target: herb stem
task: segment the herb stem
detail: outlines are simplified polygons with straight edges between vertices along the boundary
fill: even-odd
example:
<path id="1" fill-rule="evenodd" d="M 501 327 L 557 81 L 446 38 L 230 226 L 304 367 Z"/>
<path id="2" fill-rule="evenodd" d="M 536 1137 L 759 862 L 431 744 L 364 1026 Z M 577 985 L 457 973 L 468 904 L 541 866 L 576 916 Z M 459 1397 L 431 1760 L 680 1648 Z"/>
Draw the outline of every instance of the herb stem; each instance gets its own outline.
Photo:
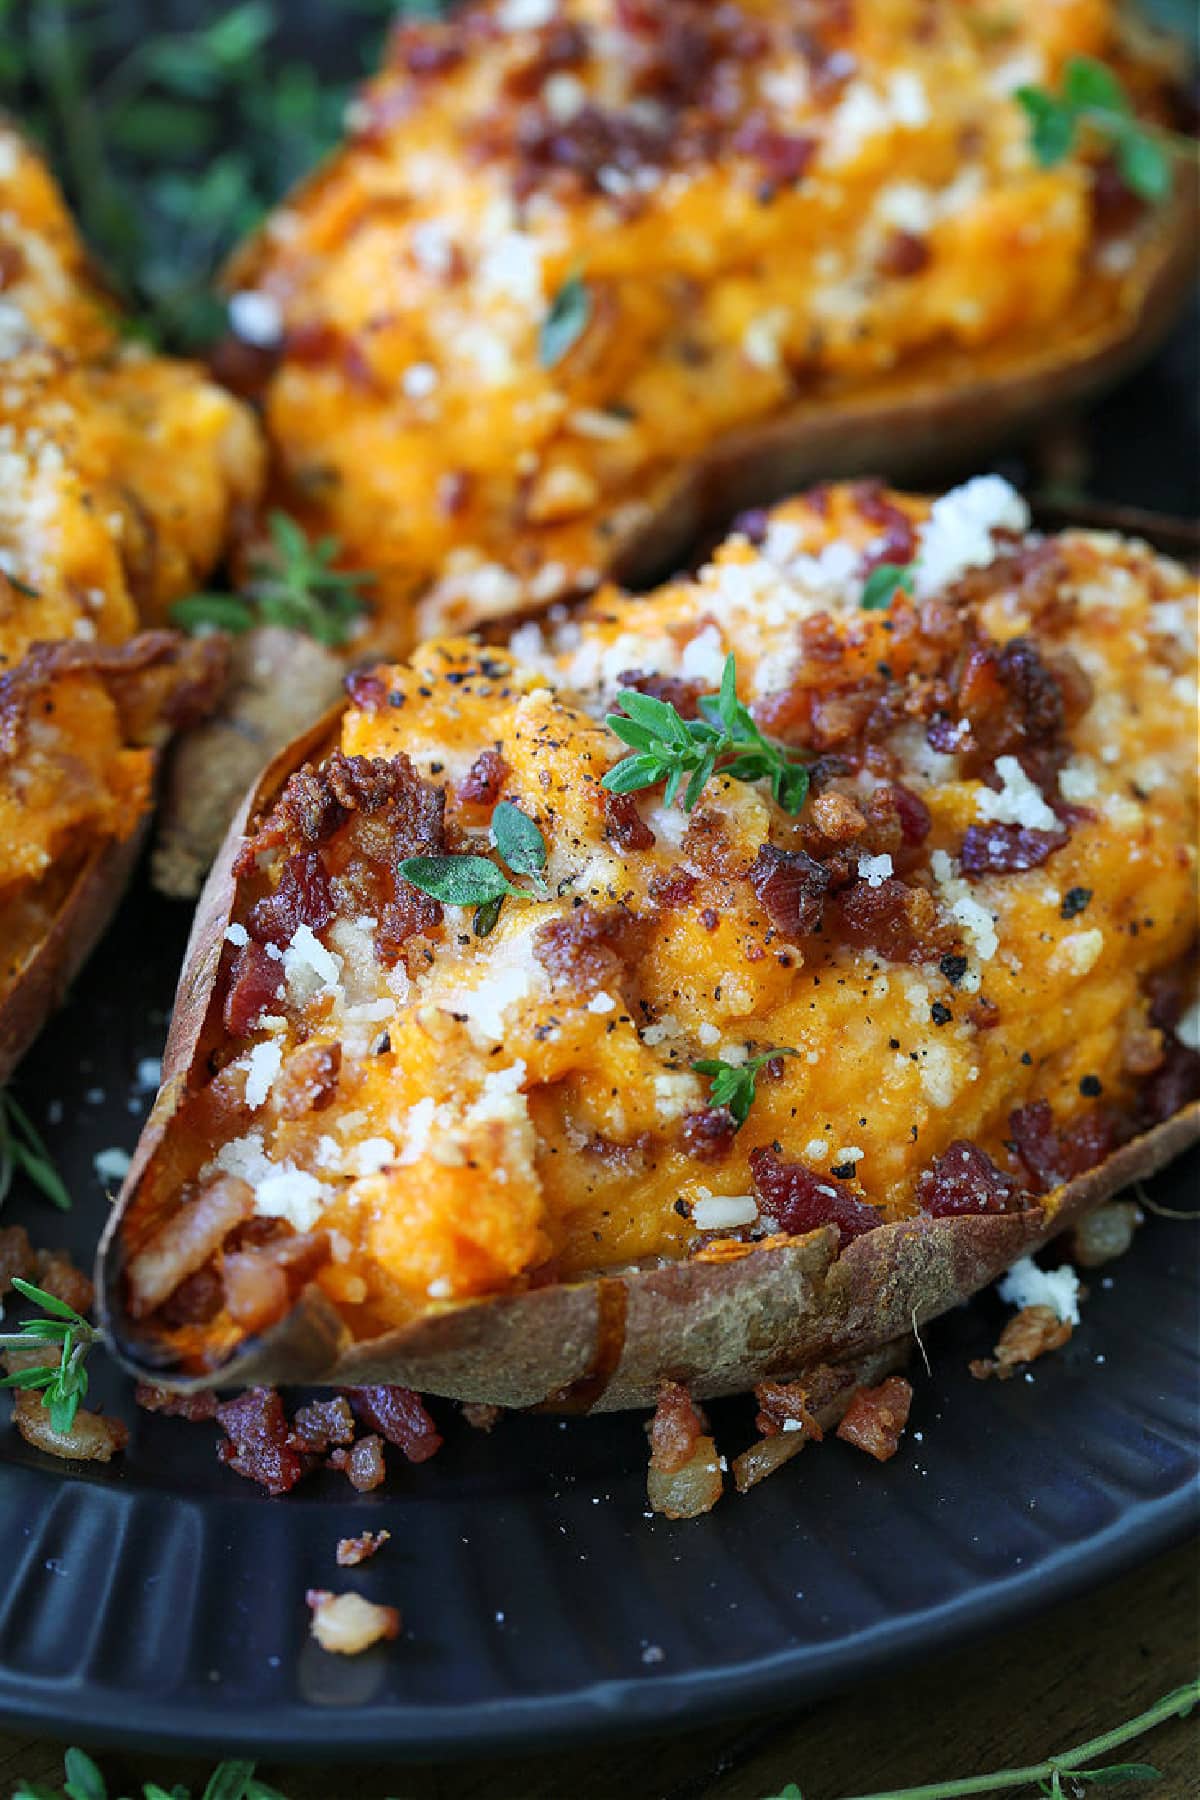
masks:
<path id="1" fill-rule="evenodd" d="M 855 1800 L 957 1800 L 961 1796 L 981 1795 L 1037 1784 L 1061 1776 L 1087 1773 L 1085 1765 L 1147 1733 L 1170 1718 L 1186 1716 L 1200 1701 L 1200 1680 L 1194 1680 L 1168 1694 L 1138 1716 L 1067 1751 L 1057 1753 L 1034 1765 L 898 1790 L 890 1789 L 855 1797 Z"/>

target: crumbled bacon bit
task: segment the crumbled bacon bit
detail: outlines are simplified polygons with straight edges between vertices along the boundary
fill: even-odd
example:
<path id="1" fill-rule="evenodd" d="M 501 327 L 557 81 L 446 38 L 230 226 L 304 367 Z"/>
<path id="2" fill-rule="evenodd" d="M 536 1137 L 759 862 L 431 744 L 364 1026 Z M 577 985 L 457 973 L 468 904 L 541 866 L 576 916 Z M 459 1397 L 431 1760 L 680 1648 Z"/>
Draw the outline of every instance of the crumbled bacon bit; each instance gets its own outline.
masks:
<path id="1" fill-rule="evenodd" d="M 1190 1102 L 1200 1097 L 1200 1053 L 1185 1046 L 1173 1037 L 1165 1045 L 1162 1063 L 1145 1084 L 1139 1094 L 1138 1123 L 1144 1130 L 1171 1117 Z"/>
<path id="2" fill-rule="evenodd" d="M 34 1253 L 25 1227 L 15 1226 L 0 1228 L 0 1297 L 11 1290 L 13 1275 L 27 1280 L 32 1278 L 34 1266 Z"/>
<path id="3" fill-rule="evenodd" d="M 934 958 L 939 948 L 940 930 L 935 902 L 926 889 L 909 885 L 892 875 L 873 888 L 867 880 L 858 879 L 835 896 L 841 931 L 847 941 L 876 952 L 890 962 L 923 962 Z"/>
<path id="4" fill-rule="evenodd" d="M 633 669 L 621 672 L 617 678 L 617 689 L 635 691 L 660 700 L 672 706 L 685 719 L 697 718 L 697 701 L 706 690 L 703 685 L 667 675 Z"/>
<path id="5" fill-rule="evenodd" d="M 969 875 L 1021 872 L 1040 866 L 1067 841 L 1068 832 L 1037 829 L 1011 824 L 989 823 L 968 826 L 962 845 L 961 859 L 964 872 Z"/>
<path id="6" fill-rule="evenodd" d="M 158 1318 L 167 1329 L 174 1330 L 184 1326 L 207 1323 L 221 1311 L 224 1305 L 224 1286 L 215 1264 L 210 1262 L 183 1281 L 158 1309 Z"/>
<path id="7" fill-rule="evenodd" d="M 877 260 L 877 269 L 883 276 L 906 279 L 924 271 L 932 261 L 932 251 L 926 238 L 905 230 L 896 229 L 890 233 Z"/>
<path id="8" fill-rule="evenodd" d="M 345 678 L 344 685 L 348 697 L 356 708 L 372 714 L 379 712 L 387 705 L 389 692 L 387 684 L 377 672 L 369 670 L 352 670 Z"/>
<path id="9" fill-rule="evenodd" d="M 798 1162 L 785 1162 L 771 1147 L 759 1147 L 752 1151 L 749 1159 L 754 1186 L 762 1201 L 762 1211 L 779 1222 L 781 1230 L 792 1236 L 803 1235 L 829 1223 L 837 1226 L 842 1245 L 886 1222 L 880 1210 L 858 1199 L 842 1185 Z"/>
<path id="10" fill-rule="evenodd" d="M 332 1447 L 352 1444 L 355 1434 L 354 1417 L 345 1398 L 339 1395 L 328 1399 L 313 1401 L 301 1406 L 295 1414 L 287 1441 L 288 1447 L 302 1453 L 323 1454 Z"/>
<path id="11" fill-rule="evenodd" d="M 533 934 L 533 954 L 556 986 L 567 988 L 584 997 L 606 990 L 620 991 L 632 963 L 636 960 L 646 933 L 645 922 L 619 905 L 600 912 L 585 903 L 563 918 L 552 920 L 538 927 Z"/>
<path id="12" fill-rule="evenodd" d="M 1121 1134 L 1115 1117 L 1106 1108 L 1091 1108 L 1061 1129 L 1057 1126 L 1048 1102 L 1043 1099 L 1029 1104 L 1010 1113 L 1009 1126 L 1014 1150 L 1031 1178 L 1035 1192 L 1045 1192 L 1097 1165 L 1115 1148 Z"/>
<path id="13" fill-rule="evenodd" d="M 475 760 L 459 785 L 458 795 L 461 802 L 468 805 L 493 806 L 497 801 L 510 771 L 508 763 L 498 750 L 485 748 Z"/>
<path id="14" fill-rule="evenodd" d="M 280 1118 L 288 1120 L 298 1120 L 325 1109 L 335 1097 L 342 1060 L 342 1051 L 340 1042 L 302 1045 L 289 1057 L 275 1084 Z"/>
<path id="15" fill-rule="evenodd" d="M 39 1250 L 34 1254 L 34 1283 L 80 1314 L 90 1312 L 94 1299 L 94 1288 L 91 1280 L 84 1272 L 77 1268 L 65 1250 Z"/>
<path id="16" fill-rule="evenodd" d="M 156 1385 L 138 1382 L 135 1391 L 135 1402 L 143 1410 L 193 1422 L 207 1421 L 216 1417 L 219 1402 L 217 1394 L 211 1391 L 204 1391 L 193 1394 L 180 1394 Z"/>
<path id="17" fill-rule="evenodd" d="M 692 1458 L 698 1442 L 707 1429 L 707 1420 L 682 1383 L 666 1380 L 659 1388 L 654 1415 L 647 1428 L 651 1445 L 651 1465 L 667 1475 L 677 1472 Z"/>
<path id="18" fill-rule="evenodd" d="M 1070 1321 L 1061 1320 L 1051 1306 L 1038 1304 L 1023 1309 L 1006 1324 L 996 1345 L 991 1359 L 975 1359 L 969 1364 L 970 1372 L 975 1379 L 987 1379 L 993 1375 L 1002 1380 L 1010 1378 L 1016 1369 L 1065 1344 L 1071 1336 L 1073 1327 Z"/>
<path id="19" fill-rule="evenodd" d="M 462 1414 L 466 1422 L 471 1428 L 488 1433 L 494 1428 L 502 1415 L 503 1409 L 498 1406 L 485 1403 L 463 1402 L 461 1408 Z"/>
<path id="20" fill-rule="evenodd" d="M 822 922 L 825 897 L 830 881 L 829 871 L 803 851 L 786 851 L 764 842 L 748 872 L 748 879 L 771 922 L 784 937 L 791 939 L 818 931 Z"/>
<path id="21" fill-rule="evenodd" d="M 219 1404 L 216 1409 L 216 1418 L 228 1436 L 217 1445 L 217 1456 L 236 1473 L 261 1484 L 273 1495 L 289 1492 L 312 1465 L 312 1460 L 288 1447 L 288 1424 L 279 1393 L 273 1388 L 254 1388 Z"/>
<path id="22" fill-rule="evenodd" d="M 355 1592 L 336 1594 L 329 1591 L 311 1589 L 306 1592 L 306 1602 L 313 1614 L 310 1626 L 311 1633 L 322 1649 L 334 1654 L 357 1655 L 382 1640 L 394 1640 L 401 1630 L 401 1615 L 395 1606 L 375 1604 Z"/>
<path id="23" fill-rule="evenodd" d="M 1015 1178 L 1001 1170 L 984 1150 L 969 1140 L 960 1139 L 951 1143 L 918 1178 L 917 1199 L 923 1211 L 931 1217 L 942 1217 L 1019 1212 L 1028 1205 L 1028 1196 Z"/>
<path id="24" fill-rule="evenodd" d="M 386 1478 L 386 1466 L 382 1438 L 371 1433 L 359 1439 L 348 1449 L 341 1447 L 334 1449 L 328 1457 L 328 1466 L 346 1474 L 352 1486 L 359 1492 L 372 1491 L 380 1486 Z"/>
<path id="25" fill-rule="evenodd" d="M 918 845 L 924 841 L 932 828 L 932 818 L 928 808 L 920 797 L 902 783 L 894 782 L 889 784 L 887 791 L 892 795 L 900 819 L 903 841 L 910 845 Z"/>
<path id="26" fill-rule="evenodd" d="M 649 897 L 661 911 L 680 910 L 687 906 L 694 896 L 699 885 L 699 878 L 688 870 L 678 867 L 665 874 L 657 875 L 652 879 L 649 888 Z"/>
<path id="27" fill-rule="evenodd" d="M 882 1462 L 890 1459 L 898 1450 L 900 1437 L 907 1422 L 913 1396 L 911 1384 L 904 1377 L 892 1376 L 875 1388 L 857 1390 L 837 1428 L 837 1436 Z"/>
<path id="28" fill-rule="evenodd" d="M 652 849 L 657 841 L 654 831 L 641 817 L 634 794 L 617 794 L 605 791 L 604 802 L 606 835 L 624 851 L 638 851 Z"/>
<path id="29" fill-rule="evenodd" d="M 774 126 L 764 114 L 755 113 L 747 117 L 734 134 L 731 147 L 735 153 L 747 156 L 758 164 L 765 179 L 768 193 L 778 188 L 792 186 L 799 182 L 807 172 L 817 154 L 818 140 L 813 136 L 784 132 Z"/>
<path id="30" fill-rule="evenodd" d="M 339 1567 L 357 1566 L 374 1556 L 390 1540 L 391 1534 L 386 1530 L 374 1532 L 368 1530 L 357 1536 L 340 1539 L 337 1544 L 336 1561 Z"/>
<path id="31" fill-rule="evenodd" d="M 701 1161 L 718 1161 L 727 1155 L 737 1131 L 737 1123 L 727 1107 L 710 1106 L 684 1115 L 681 1126 L 681 1135 L 684 1147 L 689 1155 Z"/>
<path id="32" fill-rule="evenodd" d="M 428 1460 L 441 1448 L 443 1441 L 434 1421 L 416 1393 L 405 1387 L 380 1385 L 348 1388 L 345 1393 L 355 1414 L 361 1422 L 401 1449 L 409 1461 L 419 1463 Z"/>
<path id="33" fill-rule="evenodd" d="M 812 1412 L 807 1383 L 803 1381 L 784 1382 L 768 1381 L 755 1386 L 754 1393 L 759 1408 L 755 1425 L 764 1436 L 773 1436 L 782 1432 L 786 1426 L 789 1431 L 798 1431 L 815 1441 L 822 1441 L 824 1432 Z"/>
<path id="34" fill-rule="evenodd" d="M 300 925 L 307 925 L 318 936 L 336 916 L 330 879 L 320 854 L 313 850 L 288 857 L 274 892 L 260 900 L 252 907 L 246 923 L 251 937 L 260 944 L 283 949 L 290 943 Z"/>
<path id="35" fill-rule="evenodd" d="M 237 951 L 232 964 L 223 1010 L 223 1019 L 226 1030 L 231 1036 L 240 1037 L 248 1034 L 281 991 L 284 979 L 281 962 L 269 957 L 263 946 L 252 940 Z"/>

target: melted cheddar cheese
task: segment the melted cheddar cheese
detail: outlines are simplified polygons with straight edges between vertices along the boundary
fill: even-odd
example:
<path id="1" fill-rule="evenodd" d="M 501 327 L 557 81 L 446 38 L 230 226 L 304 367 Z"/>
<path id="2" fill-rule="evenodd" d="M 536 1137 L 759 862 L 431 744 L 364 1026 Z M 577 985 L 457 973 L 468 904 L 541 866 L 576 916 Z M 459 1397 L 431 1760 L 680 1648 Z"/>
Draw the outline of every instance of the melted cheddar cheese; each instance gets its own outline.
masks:
<path id="1" fill-rule="evenodd" d="M 910 370 L 935 357 L 945 389 L 1023 344 L 1031 354 L 1122 312 L 1135 283 L 1141 217 L 1125 208 L 1116 234 L 1097 218 L 1087 161 L 1038 167 L 1014 90 L 1028 82 L 1054 85 L 1069 54 L 1107 58 L 1152 109 L 1167 81 L 1160 50 L 1127 44 L 1121 9 L 1109 0 L 1053 0 L 1011 5 L 904 0 L 803 9 L 767 0 L 718 7 L 686 0 L 553 0 L 524 6 L 486 0 L 437 23 L 399 29 L 384 68 L 351 109 L 349 140 L 233 264 L 233 319 L 251 338 L 281 500 L 315 530 L 337 532 L 350 558 L 378 575 L 379 644 L 409 647 L 411 601 L 427 591 L 420 629 L 440 632 L 595 586 L 614 554 L 656 515 L 679 472 L 726 435 L 759 427 L 804 400 L 838 403 L 872 391 L 902 397 Z"/>
<path id="2" fill-rule="evenodd" d="M 1065 1144 L 1082 1142 L 1102 1118 L 1125 1135 L 1141 1123 L 1172 1035 L 1153 1011 L 1156 980 L 1179 968 L 1195 932 L 1195 582 L 1142 544 L 1078 531 L 1042 540 L 1013 489 L 987 476 L 930 504 L 865 485 L 813 491 L 730 539 L 700 573 L 640 600 L 608 588 L 578 613 L 520 629 L 504 649 L 457 637 L 423 644 L 409 662 L 353 678 L 337 753 L 296 778 L 248 845 L 216 992 L 227 1021 L 210 1080 L 188 1102 L 172 1141 L 170 1180 L 185 1197 L 224 1177 L 249 1184 L 257 1212 L 331 1237 L 321 1284 L 367 1332 L 423 1308 L 554 1274 L 564 1278 L 702 1252 L 712 1236 L 778 1233 L 751 1159 L 765 1148 L 888 1219 L 923 1205 L 922 1173 L 966 1140 L 1021 1186 L 1039 1187 L 1010 1144 L 1013 1111 L 1044 1101 Z M 716 688 L 732 653 L 739 693 L 765 731 L 810 765 L 813 786 L 798 815 L 783 811 L 765 782 L 712 777 L 690 814 L 656 787 L 618 801 L 600 783 L 626 752 L 605 720 L 624 685 L 672 695 L 682 713 Z M 486 936 L 470 907 L 424 903 L 396 869 L 420 850 L 487 856 L 500 797 L 532 819 L 547 845 L 546 896 L 509 897 Z M 738 1064 L 776 1048 L 740 1130 L 712 1106 L 701 1059 Z M 914 590 L 873 611 L 860 605 L 869 569 L 902 543 Z"/>

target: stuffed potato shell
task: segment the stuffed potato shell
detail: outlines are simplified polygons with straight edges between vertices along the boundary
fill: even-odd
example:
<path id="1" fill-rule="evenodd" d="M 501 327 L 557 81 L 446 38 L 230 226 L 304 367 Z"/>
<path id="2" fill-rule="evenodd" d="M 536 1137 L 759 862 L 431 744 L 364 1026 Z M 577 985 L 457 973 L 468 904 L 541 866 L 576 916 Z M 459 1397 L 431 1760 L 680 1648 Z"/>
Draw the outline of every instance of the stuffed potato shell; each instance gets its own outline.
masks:
<path id="1" fill-rule="evenodd" d="M 348 144 L 284 205 L 231 267 L 232 317 L 249 342 L 247 380 L 264 405 L 280 501 L 377 577 L 378 645 L 407 650 L 420 597 L 419 633 L 446 631 L 595 586 L 602 576 L 659 574 L 708 521 L 818 478 L 884 467 L 893 478 L 939 458 L 944 469 L 1109 378 L 1156 338 L 1192 278 L 1195 186 L 1181 160 L 1172 197 L 1159 207 L 1140 205 L 1094 142 L 1050 169 L 1038 165 L 1015 89 L 1031 82 L 1052 90 L 1079 53 L 1108 63 L 1149 118 L 1171 119 L 1172 61 L 1110 0 L 988 6 L 911 0 L 803 8 L 777 0 L 482 0 L 441 23 L 399 28 L 383 69 L 352 109 Z"/>
<path id="2" fill-rule="evenodd" d="M 651 1401 L 665 1376 L 712 1395 L 872 1349 L 956 1302 L 1197 1135 L 1200 1058 L 1189 962 L 1195 930 L 1195 582 L 1138 542 L 1082 531 L 1040 538 L 1014 490 L 988 476 L 929 504 L 867 484 L 822 489 L 749 522 L 698 576 L 638 601 L 611 590 L 546 630 L 526 624 L 505 648 L 457 638 L 423 644 L 409 662 L 350 677 L 350 701 L 278 759 L 246 802 L 203 898 L 177 1000 L 161 1090 L 102 1249 L 101 1288 L 113 1342 L 128 1364 L 162 1382 L 199 1386 L 251 1379 L 385 1380 L 482 1402 L 621 1406 Z"/>
<path id="3" fill-rule="evenodd" d="M 172 729 L 211 708 L 220 690 L 224 654 L 220 644 L 187 645 L 173 634 L 154 630 L 171 599 L 193 588 L 224 552 L 235 512 L 257 501 L 262 453 L 249 412 L 194 368 L 122 343 L 114 305 L 91 269 L 66 207 L 45 166 L 19 135 L 0 121 L 0 945 L 0 1082 L 6 1076 L 113 911 L 152 803 L 154 764 Z"/>

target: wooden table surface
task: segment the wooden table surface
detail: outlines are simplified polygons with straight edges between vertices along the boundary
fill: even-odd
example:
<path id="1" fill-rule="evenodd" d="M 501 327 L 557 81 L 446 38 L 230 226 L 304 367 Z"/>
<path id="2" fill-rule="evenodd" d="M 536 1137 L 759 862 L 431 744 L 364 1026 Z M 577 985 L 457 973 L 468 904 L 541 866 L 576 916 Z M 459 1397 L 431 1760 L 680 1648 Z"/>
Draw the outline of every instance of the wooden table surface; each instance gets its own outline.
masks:
<path id="1" fill-rule="evenodd" d="M 508 1761 L 320 1770 L 263 1764 L 258 1772 L 292 1800 L 708 1800 L 763 1800 L 793 1780 L 808 1800 L 829 1800 L 1034 1762 L 1123 1722 L 1200 1671 L 1200 1561 L 1192 1544 L 1176 1550 L 1106 1586 L 970 1648 L 898 1670 L 885 1689 L 859 1689 L 813 1707 L 705 1729 L 685 1735 Z M 1196 1800 L 1200 1793 L 1200 1710 L 1189 1719 L 1170 1721 L 1119 1758 L 1149 1761 L 1163 1772 L 1157 1786 L 1111 1789 L 1161 1800 Z M 100 1757 L 111 1795 L 141 1794 L 141 1781 L 184 1782 L 202 1792 L 206 1765 L 108 1753 Z M 61 1779 L 61 1750 L 43 1739 L 0 1735 L 0 1794 L 7 1800 L 17 1776 L 44 1781 Z"/>

